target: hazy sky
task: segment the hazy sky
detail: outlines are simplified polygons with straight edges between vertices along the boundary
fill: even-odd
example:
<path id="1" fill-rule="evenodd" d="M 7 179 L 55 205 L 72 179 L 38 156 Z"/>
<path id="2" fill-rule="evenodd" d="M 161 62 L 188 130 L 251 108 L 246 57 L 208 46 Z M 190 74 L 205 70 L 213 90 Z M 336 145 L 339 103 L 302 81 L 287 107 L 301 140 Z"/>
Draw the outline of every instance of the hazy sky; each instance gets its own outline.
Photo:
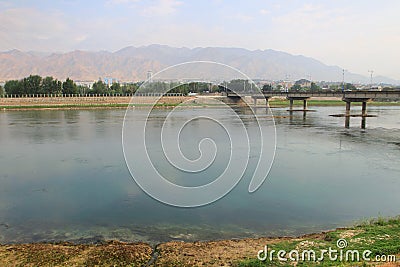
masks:
<path id="1" fill-rule="evenodd" d="M 365 0 L 313 0 L 309 1 L 289 0 L 250 0 L 246 1 L 226 0 L 114 0 L 94 1 L 60 0 L 6 1 L 0 0 L 0 50 L 4 51 L 16 48 L 25 51 L 32 50 L 36 51 L 103 50 L 115 51 L 129 45 L 138 46 L 156 43 L 180 47 L 216 46 L 239 47 L 255 50 L 273 49 L 313 57 L 329 65 L 336 65 L 367 76 L 369 69 L 373 69 L 376 75 L 386 75 L 400 80 L 400 0 L 369 1 Z"/>

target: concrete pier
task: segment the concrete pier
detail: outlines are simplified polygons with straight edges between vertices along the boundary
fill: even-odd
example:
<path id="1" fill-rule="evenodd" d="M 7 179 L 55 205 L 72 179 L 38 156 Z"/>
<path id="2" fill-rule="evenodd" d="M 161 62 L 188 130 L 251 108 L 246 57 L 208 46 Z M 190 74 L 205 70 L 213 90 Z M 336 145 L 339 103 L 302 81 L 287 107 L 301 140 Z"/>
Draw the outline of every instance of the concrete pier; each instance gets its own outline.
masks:
<path id="1" fill-rule="evenodd" d="M 367 102 L 362 102 L 362 116 L 365 117 L 367 115 L 366 110 Z"/>
<path id="2" fill-rule="evenodd" d="M 257 106 L 257 100 L 260 99 L 264 99 L 266 102 L 266 109 L 268 114 L 269 104 L 269 98 L 270 98 L 269 96 L 259 95 L 254 95 L 252 96 L 254 108 L 255 107 Z"/>
<path id="3" fill-rule="evenodd" d="M 310 97 L 298 96 L 288 96 L 287 98 L 289 101 L 289 110 L 293 111 L 293 105 L 295 100 L 302 100 L 303 102 L 303 110 L 301 111 L 307 111 L 307 101 L 309 98 Z"/>
<path id="4" fill-rule="evenodd" d="M 345 128 L 349 128 L 350 126 L 350 120 L 351 114 L 350 116 L 351 104 L 353 102 L 361 102 L 362 104 L 361 124 L 361 128 L 364 129 L 366 128 L 366 124 L 367 108 L 367 102 L 371 100 L 372 99 L 366 98 L 343 98 L 343 102 L 344 100 L 346 103 L 345 123 Z"/>
<path id="5" fill-rule="evenodd" d="M 290 102 L 289 106 L 289 110 L 292 111 L 293 109 L 293 104 L 294 100 L 293 99 L 289 99 L 289 104 Z"/>
<path id="6" fill-rule="evenodd" d="M 345 119 L 345 128 L 349 128 L 350 126 L 350 118 L 351 102 L 349 101 L 347 102 L 346 103 Z"/>

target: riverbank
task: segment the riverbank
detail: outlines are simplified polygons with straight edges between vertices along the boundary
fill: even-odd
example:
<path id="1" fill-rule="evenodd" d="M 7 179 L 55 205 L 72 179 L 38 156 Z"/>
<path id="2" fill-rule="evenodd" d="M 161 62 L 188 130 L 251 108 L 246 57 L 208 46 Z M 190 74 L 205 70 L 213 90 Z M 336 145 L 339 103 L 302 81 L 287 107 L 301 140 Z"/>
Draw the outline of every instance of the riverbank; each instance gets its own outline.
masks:
<path id="1" fill-rule="evenodd" d="M 377 219 L 348 228 L 340 228 L 332 231 L 298 237 L 265 238 L 196 242 L 169 242 L 160 244 L 154 247 L 144 243 L 125 243 L 112 241 L 98 244 L 73 244 L 69 243 L 49 244 L 32 244 L 0 245 L 0 266 L 241 266 L 293 266 L 297 265 L 306 266 L 400 266 L 400 217 L 389 219 Z M 330 261 L 328 254 L 325 254 L 324 261 L 320 263 L 301 259 L 292 261 L 287 254 L 292 250 L 297 250 L 300 256 L 305 251 L 316 251 L 316 258 L 321 257 L 321 250 L 326 249 L 339 250 L 338 245 L 343 246 L 342 250 L 345 256 L 347 251 L 359 250 L 360 256 L 360 261 L 347 260 L 338 258 L 334 261 Z M 261 261 L 257 258 L 257 253 L 261 250 L 265 250 L 265 245 L 269 254 L 275 252 L 272 257 L 272 261 L 268 259 Z M 276 253 L 280 250 L 286 251 L 286 261 L 279 261 Z M 362 253 L 367 250 L 372 252 L 367 256 L 371 261 L 362 260 Z M 376 256 L 381 256 L 385 255 L 385 261 L 378 262 Z M 342 243 L 338 244 L 340 238 Z"/>
<path id="2" fill-rule="evenodd" d="M 38 97 L 4 98 L 0 98 L 0 110 L 21 110 L 31 109 L 35 110 L 42 109 L 83 109 L 114 108 L 126 108 L 129 106 L 150 106 L 157 102 L 156 106 L 175 106 L 184 103 L 188 103 L 195 98 L 191 97 L 179 96 L 168 96 L 159 98 L 155 96 L 143 97 L 119 96 L 94 96 L 92 97 Z"/>
<path id="3" fill-rule="evenodd" d="M 141 107 L 150 107 L 157 101 L 156 107 L 174 107 L 178 106 L 197 107 L 208 107 L 221 105 L 218 99 L 222 99 L 222 96 L 215 99 L 211 97 L 196 97 L 174 96 L 163 97 L 159 99 L 159 97 L 134 97 L 126 96 L 124 97 L 46 97 L 24 98 L 0 98 L 0 110 L 26 110 L 81 109 L 124 109 L 130 106 Z M 337 98 L 322 99 L 324 98 L 312 98 L 307 101 L 308 106 L 345 106 L 345 102 Z M 269 102 L 270 108 L 281 108 L 289 106 L 289 101 L 283 98 L 272 98 Z M 400 102 L 372 102 L 368 102 L 368 106 L 400 106 Z M 302 107 L 304 101 L 294 101 L 294 106 Z M 265 101 L 258 101 L 258 107 L 265 107 Z M 252 106 L 252 99 L 250 98 L 245 100 Z M 355 107 L 361 103 L 354 103 Z"/>

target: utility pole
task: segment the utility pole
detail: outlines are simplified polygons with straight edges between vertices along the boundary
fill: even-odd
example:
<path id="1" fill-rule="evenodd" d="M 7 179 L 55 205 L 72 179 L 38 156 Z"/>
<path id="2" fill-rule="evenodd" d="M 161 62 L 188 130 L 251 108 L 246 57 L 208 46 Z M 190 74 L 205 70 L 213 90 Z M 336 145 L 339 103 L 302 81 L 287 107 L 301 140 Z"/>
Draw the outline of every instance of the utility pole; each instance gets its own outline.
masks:
<path id="1" fill-rule="evenodd" d="M 343 80 L 342 83 L 342 90 L 344 93 L 345 87 L 345 69 L 342 69 Z"/>
<path id="2" fill-rule="evenodd" d="M 368 71 L 370 74 L 370 90 L 372 90 L 372 86 L 373 72 L 375 71 L 371 70 L 368 70 Z"/>

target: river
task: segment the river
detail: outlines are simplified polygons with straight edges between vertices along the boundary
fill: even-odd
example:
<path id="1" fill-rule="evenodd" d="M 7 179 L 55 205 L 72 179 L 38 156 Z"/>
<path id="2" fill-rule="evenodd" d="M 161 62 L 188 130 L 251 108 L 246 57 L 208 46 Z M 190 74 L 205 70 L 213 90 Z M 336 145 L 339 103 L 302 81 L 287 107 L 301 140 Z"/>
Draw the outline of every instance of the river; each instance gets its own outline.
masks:
<path id="1" fill-rule="evenodd" d="M 351 128 L 344 129 L 344 118 L 328 116 L 332 114 L 343 113 L 344 107 L 312 107 L 316 112 L 308 112 L 305 118 L 302 112 L 295 112 L 291 118 L 285 108 L 274 108 L 277 142 L 275 159 L 267 179 L 257 191 L 251 194 L 247 190 L 250 178 L 245 176 L 231 192 L 214 203 L 196 208 L 183 208 L 166 205 L 148 196 L 133 180 L 125 163 L 121 142 L 121 133 L 125 110 L 71 110 L 5 111 L 0 113 L 0 243 L 12 243 L 50 241 L 94 242 L 105 239 L 128 241 L 160 242 L 170 240 L 201 240 L 266 236 L 296 235 L 330 229 L 353 224 L 376 216 L 394 216 L 400 214 L 400 107 L 369 106 L 367 111 L 377 117 L 367 118 L 367 129 L 360 129 L 360 118 L 351 118 Z M 180 115 L 190 117 L 194 110 L 202 108 L 187 108 L 180 111 Z M 206 122 L 198 121 L 197 129 L 207 129 Z M 258 109 L 257 113 L 262 117 L 269 118 L 264 109 Z M 199 177 L 196 183 L 208 182 L 209 176 Z M 159 109 L 154 112 L 162 117 L 168 110 Z M 159 127 L 160 123 L 156 121 L 149 127 Z M 237 110 L 242 118 L 248 115 Z M 138 116 L 145 111 L 137 109 Z"/>

